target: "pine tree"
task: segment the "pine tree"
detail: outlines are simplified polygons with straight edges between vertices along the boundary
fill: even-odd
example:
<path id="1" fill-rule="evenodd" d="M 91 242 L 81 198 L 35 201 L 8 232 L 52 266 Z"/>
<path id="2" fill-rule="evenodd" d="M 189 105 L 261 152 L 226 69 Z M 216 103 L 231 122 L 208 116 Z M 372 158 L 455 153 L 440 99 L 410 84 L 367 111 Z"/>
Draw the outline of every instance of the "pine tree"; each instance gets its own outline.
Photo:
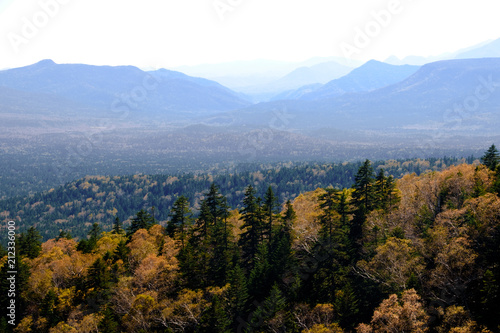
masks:
<path id="1" fill-rule="evenodd" d="M 499 164 L 500 160 L 499 153 L 494 144 L 489 147 L 489 148 L 485 153 L 481 159 L 481 162 L 489 168 L 490 170 L 495 171 L 498 164 Z"/>

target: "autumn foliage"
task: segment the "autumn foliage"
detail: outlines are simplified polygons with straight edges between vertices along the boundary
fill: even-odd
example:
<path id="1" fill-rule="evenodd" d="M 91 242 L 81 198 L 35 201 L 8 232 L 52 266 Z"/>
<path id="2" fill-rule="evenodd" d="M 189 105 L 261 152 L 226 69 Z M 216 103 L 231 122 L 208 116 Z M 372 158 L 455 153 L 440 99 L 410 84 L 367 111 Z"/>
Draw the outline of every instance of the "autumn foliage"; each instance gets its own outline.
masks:
<path id="1" fill-rule="evenodd" d="M 110 232 L 102 232 L 93 240 L 92 228 L 87 239 L 77 241 L 69 236 L 49 240 L 19 258 L 26 271 L 20 296 L 26 306 L 20 310 L 15 332 L 356 332 L 497 332 L 500 324 L 500 199 L 496 190 L 498 172 L 482 164 L 464 164 L 420 175 L 410 174 L 396 180 L 379 170 L 375 171 L 367 160 L 356 178 L 356 184 L 350 189 L 322 188 L 299 195 L 293 202 L 278 204 L 271 187 L 261 199 L 251 187 L 247 188 L 242 210 L 230 209 L 224 196 L 214 184 L 204 195 L 198 212 L 194 213 L 183 196 L 176 205 L 179 209 L 163 224 L 143 210 L 136 218 L 148 218 L 144 228 L 122 230 L 119 224 Z M 7 332 L 13 328 L 2 324 L 1 330 Z M 5 259 L 1 260 L 3 276 L 6 270 Z"/>

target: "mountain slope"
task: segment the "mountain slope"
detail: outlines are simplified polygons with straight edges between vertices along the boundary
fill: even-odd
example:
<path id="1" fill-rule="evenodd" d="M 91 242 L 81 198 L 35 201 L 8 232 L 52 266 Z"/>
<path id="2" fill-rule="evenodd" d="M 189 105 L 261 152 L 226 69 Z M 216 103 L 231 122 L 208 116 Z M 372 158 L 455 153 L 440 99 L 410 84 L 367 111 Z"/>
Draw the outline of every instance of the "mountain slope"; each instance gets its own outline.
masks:
<path id="1" fill-rule="evenodd" d="M 249 105 L 249 103 L 234 92 L 213 81 L 190 77 L 181 73 L 164 70 L 148 73 L 132 66 L 94 66 L 78 64 L 56 64 L 48 59 L 33 65 L 0 72 L 0 87 L 17 90 L 21 92 L 49 96 L 56 100 L 51 104 L 45 106 L 57 112 L 61 107 L 57 101 L 70 101 L 79 106 L 80 111 L 91 110 L 109 111 L 115 108 L 127 108 L 131 111 L 142 111 L 152 115 L 160 115 L 165 113 L 176 118 L 195 116 L 201 113 L 231 110 Z M 182 116 L 181 112 L 190 112 Z M 21 106 L 23 101 L 18 101 Z"/>
<path id="2" fill-rule="evenodd" d="M 372 60 L 353 70 L 348 74 L 338 79 L 330 81 L 323 86 L 312 92 L 301 97 L 301 99 L 308 100 L 317 100 L 335 97 L 345 93 L 369 91 L 387 86 L 398 82 L 406 78 L 416 72 L 419 67 L 409 65 L 395 66 Z"/>
<path id="3" fill-rule="evenodd" d="M 457 55 L 455 59 L 481 58 L 494 57 L 500 57 L 500 38 L 485 45 L 462 52 Z"/>
<path id="4" fill-rule="evenodd" d="M 278 110 L 286 115 L 281 115 L 287 128 L 299 130 L 329 127 L 353 130 L 393 130 L 416 129 L 438 131 L 456 131 L 470 134 L 472 130 L 482 134 L 497 133 L 497 127 L 500 123 L 500 114 L 499 110 L 500 100 L 500 58 L 486 58 L 482 59 L 452 60 L 441 61 L 425 65 L 414 74 L 402 81 L 389 86 L 368 92 L 356 93 L 348 93 L 341 96 L 311 101 L 280 101 L 268 103 L 262 103 L 240 111 L 235 115 L 244 121 L 251 121 L 256 126 L 260 118 L 261 125 L 268 124 L 271 118 Z"/>

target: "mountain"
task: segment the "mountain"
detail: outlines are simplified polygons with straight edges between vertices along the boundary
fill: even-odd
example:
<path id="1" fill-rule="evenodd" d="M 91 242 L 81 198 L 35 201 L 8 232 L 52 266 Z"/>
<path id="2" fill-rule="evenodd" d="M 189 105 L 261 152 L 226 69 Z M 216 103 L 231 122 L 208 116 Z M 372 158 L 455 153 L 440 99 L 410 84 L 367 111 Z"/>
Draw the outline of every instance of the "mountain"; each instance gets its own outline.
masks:
<path id="1" fill-rule="evenodd" d="M 316 84 L 311 84 L 303 86 L 297 89 L 294 89 L 286 91 L 275 96 L 270 99 L 270 101 L 287 100 L 297 100 L 302 98 L 303 96 L 312 92 L 323 86 L 323 84 L 319 83 L 314 83 Z"/>
<path id="2" fill-rule="evenodd" d="M 213 81 L 191 77 L 178 72 L 161 70 L 149 73 L 132 66 L 94 66 L 79 64 L 57 64 L 50 60 L 45 60 L 33 65 L 0 72 L 0 88 L 13 90 L 48 102 L 44 103 L 33 103 L 28 107 L 25 101 L 16 98 L 1 102 L 2 106 L 9 109 L 16 109 L 20 112 L 48 108 L 54 112 L 61 111 L 62 105 L 71 104 L 73 110 L 80 113 L 99 114 L 117 109 L 132 111 L 132 116 L 139 115 L 167 116 L 171 119 L 191 118 L 203 114 L 226 111 L 248 106 L 249 102 L 236 93 Z"/>
<path id="3" fill-rule="evenodd" d="M 470 50 L 463 51 L 456 55 L 456 59 L 479 58 L 496 57 L 500 57 L 500 38 L 479 47 L 474 48 Z"/>
<path id="4" fill-rule="evenodd" d="M 348 130 L 407 131 L 430 131 L 435 134 L 466 133 L 495 134 L 500 124 L 500 114 L 498 106 L 500 102 L 500 58 L 486 58 L 482 59 L 449 60 L 436 62 L 422 66 L 417 72 L 398 83 L 368 92 L 346 93 L 340 96 L 315 100 L 279 101 L 259 104 L 233 113 L 243 122 L 250 122 L 255 126 L 268 124 L 273 114 L 280 113 L 280 124 L 290 130 L 318 129 L 327 127 Z"/>
<path id="5" fill-rule="evenodd" d="M 208 64 L 193 66 L 182 66 L 175 69 L 184 73 L 205 78 L 216 81 L 234 90 L 249 96 L 256 102 L 265 101 L 279 93 L 298 88 L 304 85 L 315 83 L 325 83 L 348 73 L 358 62 L 354 61 L 350 62 L 345 59 L 334 57 L 315 57 L 302 62 L 290 62 L 267 60 L 238 61 L 218 64 Z"/>
<path id="6" fill-rule="evenodd" d="M 309 93 L 302 96 L 301 99 L 306 100 L 315 100 L 331 98 L 347 93 L 369 91 L 384 87 L 398 82 L 408 77 L 417 71 L 419 67 L 417 66 L 404 65 L 400 66 L 391 65 L 377 61 L 372 60 L 353 70 L 348 74 L 338 79 L 332 80 L 321 87 Z"/>
<path id="7" fill-rule="evenodd" d="M 320 83 L 324 84 L 336 78 L 338 78 L 350 72 L 353 68 L 341 65 L 335 62 L 327 62 L 308 67 L 300 67 L 278 80 L 272 83 L 275 89 L 283 89 L 288 90 L 301 87 L 305 85 Z"/>

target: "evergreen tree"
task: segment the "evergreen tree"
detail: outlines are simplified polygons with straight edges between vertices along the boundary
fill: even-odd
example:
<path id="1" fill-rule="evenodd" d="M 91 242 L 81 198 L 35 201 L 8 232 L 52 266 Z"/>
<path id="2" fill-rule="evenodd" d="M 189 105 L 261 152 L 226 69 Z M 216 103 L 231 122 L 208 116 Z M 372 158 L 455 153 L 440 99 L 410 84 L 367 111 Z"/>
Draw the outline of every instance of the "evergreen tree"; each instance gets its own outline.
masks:
<path id="1" fill-rule="evenodd" d="M 90 230 L 88 234 L 89 238 L 87 239 L 83 239 L 79 242 L 77 246 L 77 250 L 81 251 L 84 253 L 91 253 L 95 248 L 100 237 L 102 229 L 100 227 L 98 223 L 94 223 L 91 230 Z"/>
<path id="2" fill-rule="evenodd" d="M 19 253 L 21 256 L 25 256 L 31 259 L 37 258 L 41 251 L 41 243 L 42 237 L 38 231 L 34 227 L 30 227 L 25 233 L 21 233 L 18 239 L 17 244 L 19 249 Z"/>
<path id="3" fill-rule="evenodd" d="M 258 248 L 262 241 L 263 225 L 262 208 L 260 204 L 261 200 L 255 197 L 256 191 L 252 186 L 248 186 L 245 193 L 245 197 L 243 201 L 244 206 L 241 212 L 242 214 L 243 225 L 240 227 L 243 231 L 240 237 L 239 244 L 242 251 L 242 258 L 245 268 L 251 271 L 253 267 L 254 258 L 258 251 Z"/>
<path id="4" fill-rule="evenodd" d="M 147 212 L 143 209 L 141 209 L 138 213 L 137 211 L 136 217 L 132 219 L 130 227 L 128 228 L 127 235 L 129 237 L 133 234 L 138 230 L 141 229 L 145 229 L 149 230 L 149 228 L 155 224 L 155 221 L 153 217 Z"/>
<path id="5" fill-rule="evenodd" d="M 400 199 L 398 194 L 396 190 L 396 184 L 393 177 L 391 176 L 386 177 L 383 169 L 380 169 L 377 175 L 374 186 L 375 198 L 377 202 L 376 207 L 383 210 L 387 213 L 392 209 L 393 209 Z"/>
<path id="6" fill-rule="evenodd" d="M 270 243 L 272 241 L 273 221 L 278 217 L 279 211 L 279 206 L 277 197 L 274 194 L 273 190 L 271 186 L 269 186 L 265 194 L 264 199 L 262 210 L 264 211 L 266 221 L 264 234 L 268 237 Z"/>
<path id="7" fill-rule="evenodd" d="M 489 148 L 485 153 L 481 159 L 481 163 L 482 163 L 487 166 L 490 170 L 495 171 L 497 166 L 498 165 L 500 160 L 499 153 L 494 144 L 489 147 Z"/>
<path id="8" fill-rule="evenodd" d="M 269 296 L 265 299 L 263 303 L 257 307 L 257 309 L 253 312 L 251 320 L 247 328 L 246 332 L 257 332 L 266 331 L 263 327 L 267 326 L 271 319 L 275 317 L 277 313 L 284 310 L 286 306 L 286 299 L 276 283 L 272 288 Z"/>
<path id="9" fill-rule="evenodd" d="M 88 274 L 86 280 L 86 288 L 88 291 L 85 296 L 89 305 L 95 306 L 94 311 L 98 311 L 101 309 L 99 307 L 107 303 L 111 295 L 112 274 L 109 266 L 107 262 L 103 258 L 99 257 L 94 262 L 88 269 Z"/>
<path id="10" fill-rule="evenodd" d="M 359 242 L 363 236 L 362 232 L 364 223 L 366 219 L 366 215 L 375 208 L 376 200 L 374 188 L 375 179 L 374 178 L 374 171 L 370 161 L 367 159 L 359 169 L 355 178 L 355 183 L 353 186 L 354 191 L 352 195 L 352 202 L 355 208 L 354 212 L 354 216 L 350 230 L 350 236 L 349 234 L 350 242 L 352 247 L 353 255 L 357 256 L 359 254 L 360 246 Z"/>
<path id="11" fill-rule="evenodd" d="M 113 311 L 108 305 L 103 312 L 103 316 L 101 320 L 98 325 L 99 331 L 99 332 L 104 333 L 116 333 L 120 332 L 118 323 L 116 320 L 116 316 Z"/>
<path id="12" fill-rule="evenodd" d="M 11 320 L 13 319 L 6 316 L 11 311 L 6 309 L 11 305 L 11 300 L 15 298 L 15 325 L 17 325 L 22 318 L 27 314 L 27 299 L 25 299 L 24 293 L 28 288 L 28 282 L 30 275 L 30 268 L 21 259 L 17 251 L 14 258 L 7 258 L 11 260 L 5 260 L 0 268 L 0 307 L 2 310 L 2 319 Z M 15 275 L 15 280 L 11 280 L 13 276 L 12 271 L 18 272 Z M 14 284 L 15 290 L 11 288 L 12 283 Z M 8 324 L 6 327 L 12 328 L 12 325 Z M 6 329 L 5 332 L 9 332 Z"/>
<path id="13" fill-rule="evenodd" d="M 71 232 L 65 230 L 61 230 L 59 234 L 56 238 L 56 240 L 65 239 L 71 239 L 73 238 L 71 234 Z"/>
<path id="14" fill-rule="evenodd" d="M 283 225 L 288 230 L 286 231 L 291 233 L 293 225 L 297 218 L 297 216 L 292 204 L 290 200 L 287 200 L 287 201 L 285 205 L 285 213 L 283 217 Z"/>
<path id="15" fill-rule="evenodd" d="M 210 307 L 203 313 L 202 323 L 200 328 L 200 332 L 205 333 L 230 333 L 231 319 L 226 309 L 225 308 L 224 303 L 220 296 L 214 294 Z"/>
<path id="16" fill-rule="evenodd" d="M 249 297 L 247 283 L 247 279 L 243 270 L 237 263 L 228 274 L 229 289 L 228 290 L 228 297 L 233 316 L 235 320 L 239 317 L 245 317 L 247 313 Z"/>
<path id="17" fill-rule="evenodd" d="M 184 247 L 187 234 L 187 228 L 191 225 L 192 221 L 192 213 L 189 207 L 189 203 L 188 199 L 184 196 L 180 196 L 174 203 L 171 212 L 171 219 L 168 224 L 166 230 L 167 234 L 172 238 L 181 240 L 182 249 Z"/>
<path id="18" fill-rule="evenodd" d="M 120 221 L 119 217 L 116 217 L 113 223 L 112 232 L 112 233 L 117 234 L 123 234 L 124 232 L 121 220 Z"/>

